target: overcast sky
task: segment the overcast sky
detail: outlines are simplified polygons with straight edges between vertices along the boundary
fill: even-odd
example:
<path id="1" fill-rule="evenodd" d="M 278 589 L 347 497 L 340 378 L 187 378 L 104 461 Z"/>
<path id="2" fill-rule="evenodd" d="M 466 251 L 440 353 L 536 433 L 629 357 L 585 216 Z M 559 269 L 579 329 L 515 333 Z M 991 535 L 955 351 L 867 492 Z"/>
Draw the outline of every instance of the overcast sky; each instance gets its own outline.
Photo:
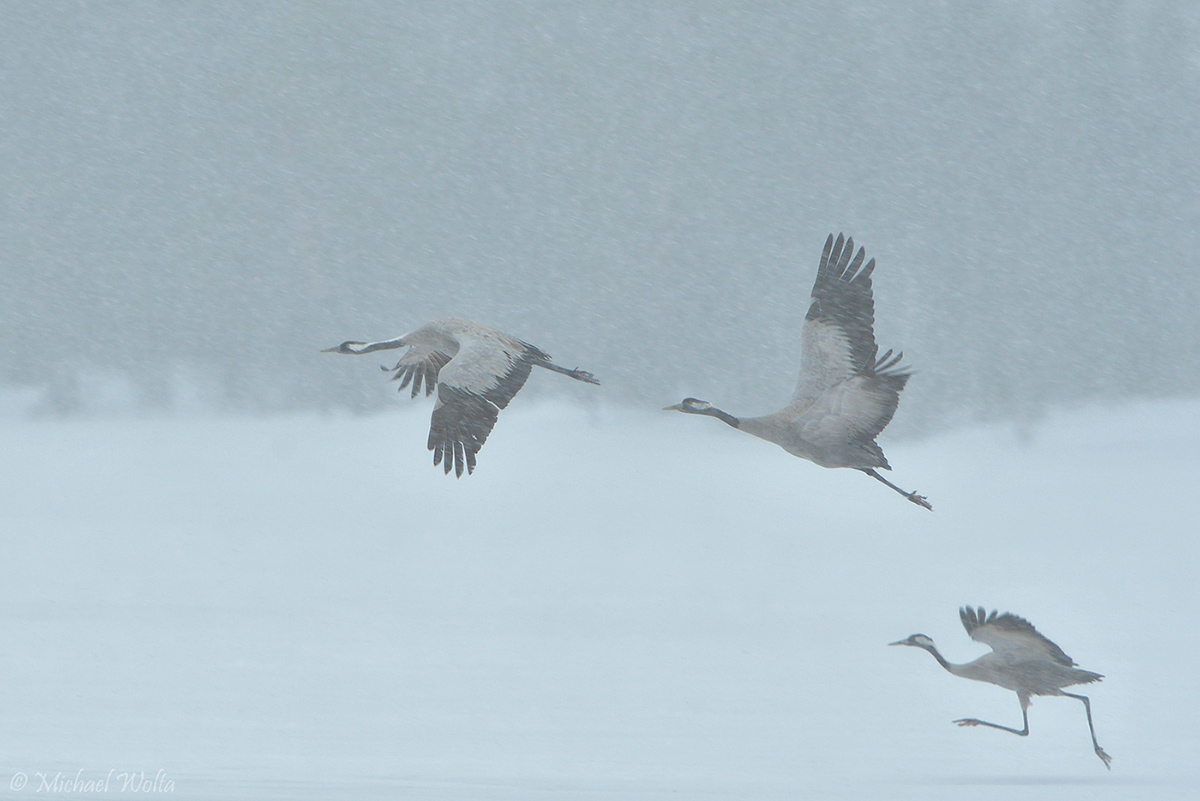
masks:
<path id="1" fill-rule="evenodd" d="M 1195 395 L 1200 388 L 1200 273 L 1192 261 L 1199 239 L 1200 13 L 1192 3 L 1078 2 L 945 3 L 607 4 L 10 4 L 0 36 L 0 344 L 0 382 L 46 389 L 46 409 L 87 409 L 95 383 L 125 380 L 135 408 L 175 408 L 181 374 L 204 386 L 216 408 L 379 407 L 390 390 L 372 365 L 315 353 L 342 340 L 390 338 L 438 316 L 462 315 L 499 327 L 601 377 L 608 401 L 658 405 L 694 394 L 743 414 L 772 410 L 788 397 L 798 365 L 798 330 L 825 235 L 844 230 L 876 258 L 876 321 L 881 347 L 903 349 L 916 370 L 892 429 L 925 432 L 979 417 L 1036 417 L 1046 405 L 1123 396 Z M 576 392 L 544 376 L 529 392 Z"/>

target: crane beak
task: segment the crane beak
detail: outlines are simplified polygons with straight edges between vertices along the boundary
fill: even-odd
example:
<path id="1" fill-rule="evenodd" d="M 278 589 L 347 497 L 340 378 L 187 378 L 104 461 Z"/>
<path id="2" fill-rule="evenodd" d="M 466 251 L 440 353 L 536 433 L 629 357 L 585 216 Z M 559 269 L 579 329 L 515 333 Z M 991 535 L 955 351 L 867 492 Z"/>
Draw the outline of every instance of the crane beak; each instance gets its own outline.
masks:
<path id="1" fill-rule="evenodd" d="M 682 404 L 675 404 L 675 405 L 664 407 L 661 409 L 665 411 L 669 410 L 673 410 L 682 411 L 683 407 Z"/>
<path id="2" fill-rule="evenodd" d="M 906 645 L 908 644 L 907 640 L 900 640 L 902 641 L 893 642 L 888 644 L 889 646 Z"/>
<path id="3" fill-rule="evenodd" d="M 323 349 L 319 351 L 322 353 L 335 353 L 340 351 L 337 349 L 339 348 L 335 347 L 333 348 Z"/>

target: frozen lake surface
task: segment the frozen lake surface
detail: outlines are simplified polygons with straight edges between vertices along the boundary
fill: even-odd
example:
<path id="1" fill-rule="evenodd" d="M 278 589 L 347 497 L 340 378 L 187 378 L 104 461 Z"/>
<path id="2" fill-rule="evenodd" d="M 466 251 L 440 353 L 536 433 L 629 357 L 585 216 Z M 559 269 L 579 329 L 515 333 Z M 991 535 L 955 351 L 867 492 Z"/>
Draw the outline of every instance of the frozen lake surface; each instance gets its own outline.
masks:
<path id="1" fill-rule="evenodd" d="M 1010 427 L 976 428 L 921 442 L 883 441 L 899 485 L 928 494 L 937 511 L 925 512 L 859 473 L 824 470 L 713 422 L 667 414 L 518 401 L 501 417 L 473 476 L 456 481 L 433 467 L 425 445 L 429 404 L 371 417 L 0 422 L 0 509 L 4 579 L 0 587 L 0 796 L 39 798 L 39 775 L 102 779 L 111 771 L 165 775 L 181 798 L 688 799 L 1195 798 L 1200 765 L 1197 610 L 1200 402 L 1155 403 L 1055 413 L 1019 437 Z M 885 646 L 918 631 L 932 636 L 951 661 L 967 661 L 986 651 L 962 631 L 956 610 L 964 603 L 1008 610 L 1028 618 L 1084 667 L 1107 675 L 1089 688 L 1099 741 L 1115 758 L 1110 774 L 1092 752 L 1081 704 L 1070 699 L 1035 698 L 1029 738 L 951 725 L 966 716 L 1020 725 L 1015 694 L 948 675 L 924 652 Z"/>

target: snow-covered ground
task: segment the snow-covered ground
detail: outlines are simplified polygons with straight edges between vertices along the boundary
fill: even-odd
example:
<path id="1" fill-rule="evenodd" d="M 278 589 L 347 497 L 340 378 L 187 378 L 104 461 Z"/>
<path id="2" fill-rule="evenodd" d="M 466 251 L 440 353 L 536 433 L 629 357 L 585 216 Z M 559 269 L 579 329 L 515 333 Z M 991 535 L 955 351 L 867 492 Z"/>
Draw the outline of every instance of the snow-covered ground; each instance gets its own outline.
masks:
<path id="1" fill-rule="evenodd" d="M 712 421 L 655 411 L 589 410 L 519 399 L 502 416 L 471 477 L 455 481 L 432 467 L 425 443 L 429 404 L 382 416 L 136 421 L 0 422 L 0 798 L 69 795 L 39 782 L 143 772 L 182 798 L 628 799 L 685 798 L 1195 798 L 1200 791 L 1199 614 L 1200 402 L 1158 403 L 1054 414 L 1023 437 L 1004 427 L 971 429 L 920 443 L 884 441 L 898 484 L 928 494 L 937 511 L 925 512 L 860 474 L 819 468 Z M 1020 725 L 1014 694 L 948 675 L 925 652 L 885 646 L 914 632 L 928 633 L 953 662 L 984 653 L 957 622 L 960 604 L 983 605 L 1024 615 L 1105 682 L 1090 687 L 1099 741 L 1115 757 L 1111 774 L 1091 751 L 1082 705 L 1070 699 L 1034 699 L 1029 738 L 951 725 L 964 715 Z"/>

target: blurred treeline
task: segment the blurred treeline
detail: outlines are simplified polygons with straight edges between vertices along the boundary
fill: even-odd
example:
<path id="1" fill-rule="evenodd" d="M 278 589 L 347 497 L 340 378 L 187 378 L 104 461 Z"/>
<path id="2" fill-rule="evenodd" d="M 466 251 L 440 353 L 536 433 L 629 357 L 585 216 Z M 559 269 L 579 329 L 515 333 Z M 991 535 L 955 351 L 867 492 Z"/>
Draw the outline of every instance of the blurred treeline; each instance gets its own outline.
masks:
<path id="1" fill-rule="evenodd" d="M 181 373 L 218 409 L 372 408 L 391 401 L 376 362 L 315 353 L 344 339 L 389 338 L 437 316 L 460 315 L 495 325 L 601 377 L 606 399 L 654 406 L 694 394 L 740 413 L 768 412 L 786 400 L 794 380 L 805 301 L 826 233 L 846 230 L 876 258 L 877 332 L 883 347 L 903 348 L 917 370 L 894 426 L 914 434 L 977 418 L 1032 419 L 1049 404 L 1200 392 L 1200 271 L 1194 263 L 1200 231 L 1200 4 L 1102 0 L 913 3 L 5 3 L 0 39 L 0 385 L 42 388 L 40 410 L 86 411 L 95 382 L 127 381 L 137 409 L 175 409 Z M 577 393 L 578 388 L 540 375 L 531 392 Z"/>

